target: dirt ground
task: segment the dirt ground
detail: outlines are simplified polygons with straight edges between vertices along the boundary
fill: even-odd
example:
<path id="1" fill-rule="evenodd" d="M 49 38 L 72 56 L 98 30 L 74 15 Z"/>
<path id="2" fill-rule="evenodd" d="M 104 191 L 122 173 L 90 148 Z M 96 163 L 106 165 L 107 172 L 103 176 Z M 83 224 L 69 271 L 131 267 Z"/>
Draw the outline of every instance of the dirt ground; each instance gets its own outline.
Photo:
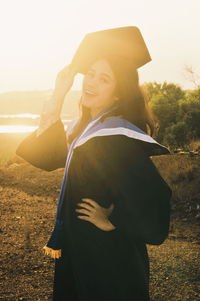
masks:
<path id="1" fill-rule="evenodd" d="M 51 172 L 47 172 L 36 168 L 27 163 L 14 163 L 8 166 L 0 168 L 0 189 L 1 211 L 1 225 L 0 229 L 1 241 L 1 293 L 0 300 L 30 300 L 34 301 L 41 300 L 51 300 L 54 265 L 54 260 L 42 254 L 42 248 L 47 241 L 53 226 L 57 201 L 64 169 L 59 169 Z M 200 273 L 199 258 L 200 252 L 199 217 L 178 216 L 175 211 L 171 217 L 171 223 L 169 236 L 163 244 L 159 246 L 152 246 L 148 245 L 148 250 L 150 259 L 151 273 L 150 289 L 151 301 L 183 301 L 187 300 L 194 301 L 200 300 L 200 292 L 197 287 L 200 287 Z"/>

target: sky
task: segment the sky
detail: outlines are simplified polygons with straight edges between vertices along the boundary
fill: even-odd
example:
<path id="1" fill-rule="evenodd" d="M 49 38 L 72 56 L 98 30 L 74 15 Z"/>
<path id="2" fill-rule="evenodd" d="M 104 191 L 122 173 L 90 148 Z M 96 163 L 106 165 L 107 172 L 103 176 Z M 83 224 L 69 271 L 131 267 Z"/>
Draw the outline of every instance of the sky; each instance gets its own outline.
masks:
<path id="1" fill-rule="evenodd" d="M 200 75 L 200 0 L 141 0 L 137 1 L 131 0 L 72 0 L 0 0 L 0 93 L 12 91 L 31 90 L 44 90 L 53 89 L 57 73 L 65 66 L 69 64 L 81 41 L 87 33 L 116 27 L 131 26 L 137 26 L 141 32 L 151 55 L 152 61 L 138 69 L 140 78 L 140 83 L 156 81 L 160 83 L 165 81 L 179 84 L 183 89 L 191 89 L 195 86 L 187 77 L 185 66 L 191 67 L 195 73 Z M 75 78 L 72 90 L 80 90 L 83 76 L 79 73 Z"/>

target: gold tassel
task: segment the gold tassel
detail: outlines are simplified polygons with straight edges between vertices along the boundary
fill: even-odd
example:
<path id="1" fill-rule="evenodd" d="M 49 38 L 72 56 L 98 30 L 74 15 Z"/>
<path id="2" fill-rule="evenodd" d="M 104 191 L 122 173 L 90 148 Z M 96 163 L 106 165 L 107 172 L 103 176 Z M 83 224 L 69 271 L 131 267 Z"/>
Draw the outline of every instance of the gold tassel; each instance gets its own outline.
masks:
<path id="1" fill-rule="evenodd" d="M 52 258 L 57 259 L 61 257 L 61 249 L 57 250 L 55 250 L 51 248 L 50 248 L 45 245 L 43 248 L 44 254 L 50 256 Z"/>

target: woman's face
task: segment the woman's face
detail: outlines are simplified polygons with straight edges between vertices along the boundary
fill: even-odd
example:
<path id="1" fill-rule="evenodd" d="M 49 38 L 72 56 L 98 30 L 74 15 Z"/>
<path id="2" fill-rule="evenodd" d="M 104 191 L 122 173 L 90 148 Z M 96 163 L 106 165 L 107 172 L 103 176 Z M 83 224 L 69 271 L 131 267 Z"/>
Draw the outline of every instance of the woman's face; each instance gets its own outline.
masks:
<path id="1" fill-rule="evenodd" d="M 81 104 L 89 108 L 92 115 L 96 114 L 101 111 L 114 104 L 118 98 L 115 94 L 116 83 L 116 79 L 111 67 L 106 59 L 99 59 L 93 63 L 90 67 L 88 71 L 85 75 L 83 80 L 82 91 L 82 97 Z"/>

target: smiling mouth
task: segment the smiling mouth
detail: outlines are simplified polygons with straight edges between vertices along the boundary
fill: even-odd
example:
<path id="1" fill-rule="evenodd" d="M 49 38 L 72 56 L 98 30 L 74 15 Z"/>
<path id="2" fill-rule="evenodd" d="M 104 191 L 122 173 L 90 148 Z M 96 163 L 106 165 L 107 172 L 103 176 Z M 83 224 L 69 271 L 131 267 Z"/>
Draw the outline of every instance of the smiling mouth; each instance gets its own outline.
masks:
<path id="1" fill-rule="evenodd" d="M 94 96 L 92 97 L 97 96 L 97 94 L 92 92 L 88 90 L 84 90 L 86 91 L 84 93 L 88 96 L 92 96 L 90 97 Z"/>
<path id="2" fill-rule="evenodd" d="M 91 95 L 96 96 L 98 94 L 96 93 L 91 90 L 87 89 L 86 88 L 84 92 L 88 95 Z"/>

